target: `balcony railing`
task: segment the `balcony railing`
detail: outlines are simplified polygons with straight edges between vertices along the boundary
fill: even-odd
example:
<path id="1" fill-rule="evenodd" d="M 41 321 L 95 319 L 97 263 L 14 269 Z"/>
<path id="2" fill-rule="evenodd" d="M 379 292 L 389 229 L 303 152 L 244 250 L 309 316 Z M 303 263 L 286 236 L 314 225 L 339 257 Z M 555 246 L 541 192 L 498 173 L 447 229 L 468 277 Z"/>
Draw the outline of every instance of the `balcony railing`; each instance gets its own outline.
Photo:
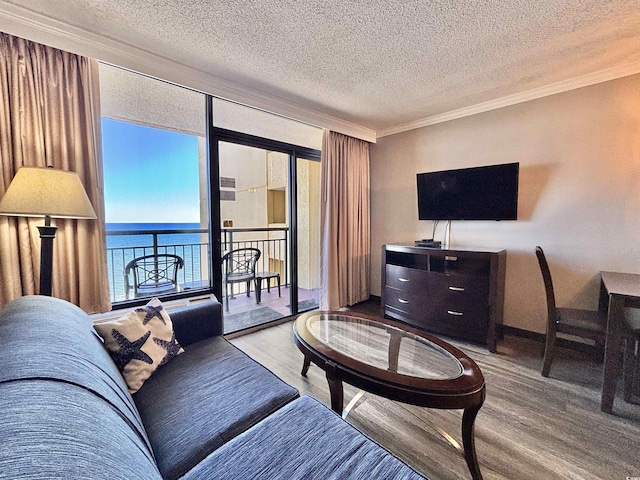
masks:
<path id="1" fill-rule="evenodd" d="M 124 270 L 128 262 L 138 257 L 166 253 L 178 255 L 183 258 L 185 265 L 178 273 L 178 282 L 184 290 L 197 290 L 209 288 L 209 259 L 210 255 L 207 238 L 208 229 L 177 229 L 175 230 L 120 230 L 107 232 L 107 253 L 108 275 L 112 302 L 116 303 L 131 299 L 131 293 L 125 290 Z M 283 285 L 288 285 L 288 228 L 228 228 L 222 230 L 221 237 L 223 254 L 232 249 L 248 247 L 259 248 L 262 253 L 257 269 L 261 271 L 276 271 L 280 273 Z"/>

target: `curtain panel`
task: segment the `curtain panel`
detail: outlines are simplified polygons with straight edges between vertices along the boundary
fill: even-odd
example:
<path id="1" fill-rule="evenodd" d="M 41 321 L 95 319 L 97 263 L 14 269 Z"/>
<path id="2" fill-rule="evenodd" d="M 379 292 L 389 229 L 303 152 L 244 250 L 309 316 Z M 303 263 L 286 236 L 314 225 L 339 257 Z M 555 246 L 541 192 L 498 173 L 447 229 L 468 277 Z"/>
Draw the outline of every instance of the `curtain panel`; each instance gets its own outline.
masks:
<path id="1" fill-rule="evenodd" d="M 333 310 L 367 300 L 370 294 L 370 195 L 369 144 L 361 140 L 325 130 L 323 135 L 321 188 L 322 192 L 321 235 L 321 284 L 320 307 L 324 310 Z"/>
<path id="2" fill-rule="evenodd" d="M 104 204 L 100 147 L 100 124 L 97 62 L 66 52 L 0 32 L 0 198 L 4 194 L 18 169 L 23 166 L 48 166 L 78 173 L 99 219 L 95 220 L 53 219 L 58 229 L 54 243 L 53 276 L 53 296 L 67 300 L 90 312 L 103 312 L 111 309 L 108 286 L 104 221 Z M 37 294 L 40 271 L 40 240 L 37 226 L 43 224 L 43 219 L 0 216 L 0 306 L 21 295 Z"/>

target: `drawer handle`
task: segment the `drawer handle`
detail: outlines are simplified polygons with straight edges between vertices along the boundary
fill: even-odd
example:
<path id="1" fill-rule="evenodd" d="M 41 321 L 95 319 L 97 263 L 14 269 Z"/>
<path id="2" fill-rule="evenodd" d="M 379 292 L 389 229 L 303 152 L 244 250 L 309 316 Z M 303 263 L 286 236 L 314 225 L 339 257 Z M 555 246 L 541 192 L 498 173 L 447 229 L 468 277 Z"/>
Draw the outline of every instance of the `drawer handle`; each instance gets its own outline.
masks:
<path id="1" fill-rule="evenodd" d="M 461 287 L 449 286 L 448 289 L 452 291 L 459 292 L 464 292 L 465 290 L 465 288 Z"/>
<path id="2" fill-rule="evenodd" d="M 410 280 L 406 278 L 400 277 L 397 279 L 401 282 L 409 282 Z"/>
<path id="3" fill-rule="evenodd" d="M 455 311 L 447 310 L 447 313 L 454 316 L 463 316 L 463 314 L 464 313 Z"/>
<path id="4" fill-rule="evenodd" d="M 409 302 L 410 301 L 406 300 L 400 298 L 398 299 L 399 303 L 404 304 L 409 304 Z"/>

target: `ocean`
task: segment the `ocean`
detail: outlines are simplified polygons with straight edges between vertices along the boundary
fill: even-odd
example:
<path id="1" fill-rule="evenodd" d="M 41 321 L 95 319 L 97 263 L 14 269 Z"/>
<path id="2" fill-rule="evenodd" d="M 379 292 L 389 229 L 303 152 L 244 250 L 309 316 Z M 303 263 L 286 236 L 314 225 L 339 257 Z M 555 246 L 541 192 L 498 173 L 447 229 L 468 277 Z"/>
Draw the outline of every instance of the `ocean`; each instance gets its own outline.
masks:
<path id="1" fill-rule="evenodd" d="M 201 229 L 200 224 L 196 223 L 106 223 L 107 239 L 107 248 L 122 248 L 138 246 L 153 246 L 153 235 L 149 234 L 139 235 L 110 235 L 109 232 L 120 231 L 178 230 L 191 229 Z M 174 245 L 200 243 L 201 233 L 187 233 L 185 234 L 158 234 L 158 245 Z"/>
<path id="2" fill-rule="evenodd" d="M 179 271 L 178 280 L 181 285 L 199 283 L 207 279 L 207 265 L 202 264 L 201 259 L 208 259 L 208 254 L 206 236 L 206 231 L 202 233 L 160 233 L 169 230 L 201 230 L 200 224 L 196 223 L 106 223 L 107 239 L 107 252 L 108 270 L 112 301 L 123 301 L 126 297 L 124 278 L 124 272 L 126 264 L 136 257 L 153 254 L 154 235 L 149 233 L 113 235 L 109 232 L 122 231 L 132 232 L 149 231 L 157 231 L 158 252 L 176 254 L 183 258 L 185 265 L 183 269 Z"/>

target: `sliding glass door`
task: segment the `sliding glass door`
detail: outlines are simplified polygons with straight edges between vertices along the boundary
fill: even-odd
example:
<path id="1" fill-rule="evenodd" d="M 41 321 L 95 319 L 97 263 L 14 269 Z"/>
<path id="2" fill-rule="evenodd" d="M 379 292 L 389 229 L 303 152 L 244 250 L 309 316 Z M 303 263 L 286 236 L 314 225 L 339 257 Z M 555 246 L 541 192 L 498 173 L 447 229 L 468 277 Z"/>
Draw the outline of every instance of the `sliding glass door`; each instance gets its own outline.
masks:
<path id="1" fill-rule="evenodd" d="M 218 150 L 220 196 L 221 238 L 222 256 L 234 257 L 223 263 L 223 286 L 222 299 L 225 305 L 225 326 L 227 333 L 255 326 L 290 315 L 289 287 L 290 238 L 287 202 L 288 165 L 289 155 L 243 144 L 219 140 L 217 144 Z M 252 277 L 249 281 L 235 282 L 233 277 L 242 274 Z M 246 272 L 238 272 L 246 258 L 248 263 Z M 253 255 L 258 255 L 257 261 L 253 262 Z"/>
<path id="2" fill-rule="evenodd" d="M 212 127 L 210 133 L 210 168 L 211 228 L 213 240 L 214 289 L 218 285 L 216 293 L 225 305 L 225 332 L 230 333 L 259 325 L 317 307 L 319 282 L 319 151 L 253 135 Z M 232 255 L 253 253 L 259 251 L 259 258 L 249 273 L 249 281 L 231 282 L 227 276 L 233 273 L 233 265 L 223 260 Z"/>

